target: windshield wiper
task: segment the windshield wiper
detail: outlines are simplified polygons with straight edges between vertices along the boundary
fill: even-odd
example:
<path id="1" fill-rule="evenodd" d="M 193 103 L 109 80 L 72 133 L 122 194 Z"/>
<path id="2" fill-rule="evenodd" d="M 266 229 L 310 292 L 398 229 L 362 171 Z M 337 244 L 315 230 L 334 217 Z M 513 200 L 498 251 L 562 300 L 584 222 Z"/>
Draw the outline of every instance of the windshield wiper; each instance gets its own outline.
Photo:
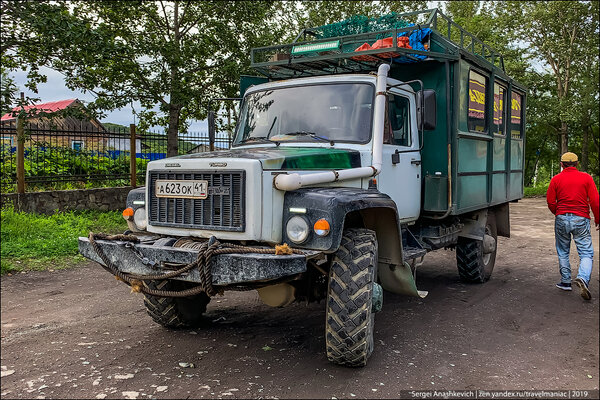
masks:
<path id="1" fill-rule="evenodd" d="M 276 144 L 278 147 L 280 144 L 280 142 L 275 140 L 272 140 L 268 138 L 264 137 L 248 137 L 248 138 L 241 141 L 240 140 L 240 144 L 245 143 L 257 141 L 260 142 L 268 142 Z"/>
<path id="2" fill-rule="evenodd" d="M 333 146 L 334 142 L 334 141 L 328 138 L 320 136 L 313 132 L 303 131 L 299 131 L 295 132 L 286 133 L 283 135 L 294 136 L 307 136 L 318 140 L 330 142 Z"/>

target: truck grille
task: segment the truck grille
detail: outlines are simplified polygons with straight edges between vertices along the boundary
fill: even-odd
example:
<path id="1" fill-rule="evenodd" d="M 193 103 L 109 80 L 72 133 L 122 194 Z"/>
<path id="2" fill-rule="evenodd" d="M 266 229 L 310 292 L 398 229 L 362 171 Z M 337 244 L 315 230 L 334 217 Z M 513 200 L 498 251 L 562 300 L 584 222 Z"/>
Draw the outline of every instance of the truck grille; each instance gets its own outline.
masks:
<path id="1" fill-rule="evenodd" d="M 202 171 L 189 172 L 185 171 L 177 172 L 161 172 L 151 171 L 149 177 L 149 184 L 146 188 L 149 192 L 149 225 L 166 226 L 213 230 L 236 231 L 245 231 L 245 209 L 244 205 L 245 171 L 210 172 Z M 206 199 L 176 198 L 157 197 L 155 193 L 157 179 L 164 180 L 206 180 L 208 184 L 208 194 Z"/>

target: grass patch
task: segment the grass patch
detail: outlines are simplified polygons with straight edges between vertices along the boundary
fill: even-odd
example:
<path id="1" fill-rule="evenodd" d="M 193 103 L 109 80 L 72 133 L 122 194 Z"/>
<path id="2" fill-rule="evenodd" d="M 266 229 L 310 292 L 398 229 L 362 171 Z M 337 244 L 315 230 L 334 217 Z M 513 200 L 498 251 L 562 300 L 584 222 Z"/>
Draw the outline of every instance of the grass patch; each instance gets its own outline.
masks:
<path id="1" fill-rule="evenodd" d="M 549 185 L 540 185 L 542 186 L 530 187 L 524 187 L 524 197 L 545 197 Z"/>
<path id="2" fill-rule="evenodd" d="M 85 259 L 78 254 L 78 236 L 87 236 L 90 232 L 121 233 L 127 229 L 127 225 L 119 212 L 115 211 L 106 212 L 96 211 L 63 212 L 52 215 L 41 215 L 19 212 L 10 208 L 6 208 L 1 211 L 1 266 L 1 274 L 30 270 L 61 269 L 73 266 Z"/>

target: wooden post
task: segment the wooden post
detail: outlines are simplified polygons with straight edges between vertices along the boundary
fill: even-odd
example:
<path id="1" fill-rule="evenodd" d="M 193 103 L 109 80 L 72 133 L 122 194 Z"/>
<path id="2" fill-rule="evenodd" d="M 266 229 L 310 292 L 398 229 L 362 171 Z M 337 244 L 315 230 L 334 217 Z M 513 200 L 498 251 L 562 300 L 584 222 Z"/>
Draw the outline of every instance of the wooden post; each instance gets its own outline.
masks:
<path id="1" fill-rule="evenodd" d="M 216 123 L 215 112 L 209 109 L 208 114 L 208 124 L 209 146 L 209 150 L 210 152 L 214 151 L 215 133 L 215 125 Z"/>
<path id="2" fill-rule="evenodd" d="M 227 122 L 228 130 L 228 137 L 229 147 L 233 133 L 231 127 L 231 105 L 232 104 L 228 103 L 228 118 Z"/>
<path id="3" fill-rule="evenodd" d="M 17 163 L 16 167 L 17 171 L 17 193 L 25 193 L 25 180 L 24 157 L 24 147 L 25 143 L 24 124 L 24 120 L 22 116 L 18 116 L 16 123 L 17 150 Z M 22 105 L 24 100 L 24 94 L 25 93 L 21 92 L 21 99 Z"/>
<path id="4" fill-rule="evenodd" d="M 132 187 L 137 187 L 136 170 L 136 128 L 135 124 L 130 124 L 130 163 L 131 183 L 130 181 Z"/>

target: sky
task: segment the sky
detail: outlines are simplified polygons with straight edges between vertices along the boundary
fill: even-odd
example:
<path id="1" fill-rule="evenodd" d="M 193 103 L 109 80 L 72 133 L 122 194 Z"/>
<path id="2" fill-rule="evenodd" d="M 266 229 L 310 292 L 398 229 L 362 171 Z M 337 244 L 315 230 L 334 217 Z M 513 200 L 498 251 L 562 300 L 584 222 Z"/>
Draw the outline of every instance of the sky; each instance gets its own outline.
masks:
<path id="1" fill-rule="evenodd" d="M 19 91 L 24 93 L 26 97 L 39 98 L 41 103 L 77 98 L 85 103 L 95 100 L 94 96 L 90 93 L 84 93 L 80 91 L 72 91 L 66 87 L 62 74 L 46 67 L 40 67 L 40 73 L 47 76 L 47 82 L 38 85 L 38 93 L 36 94 L 25 87 L 26 79 L 26 71 L 11 71 L 11 75 L 14 79 Z M 107 113 L 106 117 L 100 118 L 100 122 L 104 123 L 108 122 L 128 126 L 133 123 L 137 122 L 130 106 Z M 207 125 L 206 121 L 192 120 L 188 132 L 207 132 Z M 139 111 L 141 106 L 136 102 L 132 105 Z M 153 127 L 153 130 L 162 130 L 162 127 Z"/>

